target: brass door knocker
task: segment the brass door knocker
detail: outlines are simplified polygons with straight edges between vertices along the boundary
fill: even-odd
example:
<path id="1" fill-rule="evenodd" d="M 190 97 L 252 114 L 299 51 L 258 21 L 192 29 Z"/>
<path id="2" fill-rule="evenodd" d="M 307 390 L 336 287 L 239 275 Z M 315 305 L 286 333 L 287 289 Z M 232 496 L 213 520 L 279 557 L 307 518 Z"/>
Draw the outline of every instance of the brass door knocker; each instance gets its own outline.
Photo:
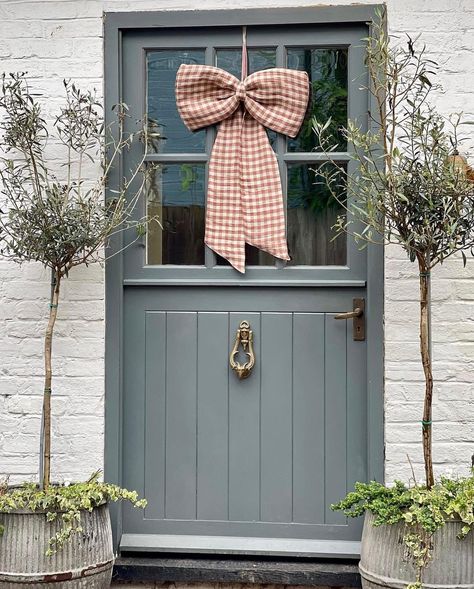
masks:
<path id="1" fill-rule="evenodd" d="M 249 376 L 255 364 L 255 357 L 253 347 L 253 334 L 249 322 L 244 320 L 240 324 L 239 328 L 237 331 L 236 337 L 233 348 L 230 355 L 230 365 L 233 371 L 235 371 L 239 379 L 244 379 Z M 248 357 L 248 361 L 243 364 L 241 364 L 235 360 L 235 356 L 238 354 L 240 344 L 244 352 Z"/>

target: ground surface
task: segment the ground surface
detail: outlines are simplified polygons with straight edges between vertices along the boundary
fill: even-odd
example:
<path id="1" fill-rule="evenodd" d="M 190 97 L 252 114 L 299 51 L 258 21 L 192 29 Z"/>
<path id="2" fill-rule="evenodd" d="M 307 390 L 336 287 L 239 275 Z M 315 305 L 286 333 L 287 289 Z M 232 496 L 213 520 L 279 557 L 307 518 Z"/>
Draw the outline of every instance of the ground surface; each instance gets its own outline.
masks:
<path id="1" fill-rule="evenodd" d="M 295 585 L 247 585 L 235 583 L 230 584 L 222 583 L 114 583 L 111 589 L 116 589 L 120 588 L 125 589 L 206 589 L 291 589 L 298 587 Z M 312 589 L 350 589 L 347 587 L 329 587 L 312 587 Z"/>

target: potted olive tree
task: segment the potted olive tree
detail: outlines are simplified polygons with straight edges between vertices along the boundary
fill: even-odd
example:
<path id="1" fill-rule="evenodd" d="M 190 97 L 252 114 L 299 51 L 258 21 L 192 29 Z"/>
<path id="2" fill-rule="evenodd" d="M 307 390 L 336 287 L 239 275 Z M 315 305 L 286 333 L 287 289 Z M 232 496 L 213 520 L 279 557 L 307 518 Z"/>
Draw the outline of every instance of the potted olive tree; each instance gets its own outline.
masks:
<path id="1" fill-rule="evenodd" d="M 420 316 L 419 329 L 421 364 L 424 376 L 424 403 L 420 410 L 420 432 L 424 461 L 425 480 L 413 480 L 386 486 L 378 482 L 360 483 L 334 509 L 343 510 L 350 518 L 366 514 L 362 543 L 360 569 L 364 588 L 387 587 L 416 589 L 423 586 L 436 588 L 471 587 L 474 576 L 474 541 L 471 529 L 474 523 L 474 477 L 434 479 L 432 445 L 433 418 L 432 413 L 433 383 L 431 347 L 430 282 L 433 270 L 456 253 L 465 263 L 474 246 L 474 187 L 472 171 L 460 153 L 462 140 L 462 115 L 444 117 L 430 104 L 430 97 L 436 89 L 436 64 L 428 58 L 425 49 L 408 37 L 405 42 L 388 38 L 381 20 L 373 25 L 373 35 L 367 39 L 367 66 L 372 108 L 369 112 L 369 128 L 365 131 L 357 121 L 350 121 L 344 132 L 352 148 L 358 171 L 349 177 L 343 168 L 335 162 L 319 170 L 334 196 L 346 208 L 334 227 L 336 234 L 349 233 L 363 247 L 369 243 L 398 244 L 418 270 Z M 314 121 L 314 129 L 324 150 L 330 154 L 333 145 L 328 130 L 331 124 Z"/>
<path id="2" fill-rule="evenodd" d="M 144 507 L 145 501 L 139 500 L 136 493 L 100 481 L 98 472 L 85 482 L 67 485 L 52 484 L 51 479 L 51 409 L 53 376 L 52 347 L 63 283 L 77 266 L 91 264 L 102 260 L 109 240 L 117 232 L 126 230 L 135 231 L 138 239 L 150 219 L 133 220 L 133 213 L 145 178 L 141 165 L 129 173 L 112 199 L 105 202 L 104 190 L 109 176 L 121 153 L 135 140 L 147 141 L 146 129 L 137 122 L 137 133 L 127 134 L 122 130 L 128 107 L 123 104 L 115 106 L 116 122 L 114 130 L 104 128 L 102 109 L 93 92 L 82 91 L 69 81 L 64 81 L 65 101 L 49 128 L 41 113 L 41 97 L 31 91 L 24 74 L 2 75 L 0 97 L 0 183 L 2 192 L 0 218 L 0 255 L 17 263 L 38 262 L 51 272 L 51 296 L 44 340 L 44 368 L 43 423 L 40 442 L 41 463 L 39 484 L 29 483 L 20 487 L 0 487 L 0 586 L 41 586 L 56 583 L 61 587 L 109 587 L 113 563 L 111 529 L 107 506 L 108 501 L 126 500 L 138 507 Z M 64 158 L 61 166 L 55 165 L 53 172 L 47 158 L 47 141 L 53 141 L 61 147 Z M 86 161 L 102 164 L 96 179 L 85 176 Z M 130 194 L 130 185 L 138 180 L 138 190 Z"/>

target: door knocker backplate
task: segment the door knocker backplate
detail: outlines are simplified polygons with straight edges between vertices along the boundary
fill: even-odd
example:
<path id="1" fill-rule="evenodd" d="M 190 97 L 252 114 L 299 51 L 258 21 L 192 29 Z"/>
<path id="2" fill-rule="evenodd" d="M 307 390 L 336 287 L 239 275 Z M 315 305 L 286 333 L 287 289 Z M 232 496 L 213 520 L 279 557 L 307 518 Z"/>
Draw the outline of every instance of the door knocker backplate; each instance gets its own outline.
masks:
<path id="1" fill-rule="evenodd" d="M 232 369 L 237 375 L 239 379 L 244 379 L 249 376 L 255 364 L 255 357 L 253 347 L 253 334 L 249 322 L 245 320 L 241 322 L 236 334 L 236 337 L 233 348 L 230 355 L 230 365 Z M 243 352 L 247 355 L 248 359 L 244 364 L 241 364 L 235 360 L 241 345 Z"/>

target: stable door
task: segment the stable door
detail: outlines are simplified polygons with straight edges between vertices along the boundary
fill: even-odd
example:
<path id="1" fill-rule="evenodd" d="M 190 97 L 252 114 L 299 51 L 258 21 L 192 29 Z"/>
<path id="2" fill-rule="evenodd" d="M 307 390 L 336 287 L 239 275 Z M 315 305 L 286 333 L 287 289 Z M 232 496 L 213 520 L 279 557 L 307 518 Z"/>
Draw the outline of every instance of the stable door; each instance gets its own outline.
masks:
<path id="1" fill-rule="evenodd" d="M 356 480 L 366 480 L 374 471 L 370 447 L 370 406 L 379 390 L 371 389 L 371 366 L 380 360 L 374 325 L 382 276 L 377 274 L 376 258 L 345 236 L 335 238 L 332 227 L 343 210 L 344 193 L 336 200 L 322 183 L 317 169 L 326 159 L 312 130 L 312 117 L 331 121 L 330 129 L 337 147 L 333 157 L 356 173 L 341 127 L 350 118 L 367 125 L 368 98 L 365 90 L 364 49 L 365 25 L 320 26 L 315 24 L 247 26 L 250 72 L 277 66 L 308 71 L 312 94 L 305 122 L 295 140 L 268 132 L 279 164 L 284 193 L 291 261 L 286 264 L 248 246 L 246 275 L 241 275 L 204 245 L 207 169 L 215 128 L 189 133 L 178 116 L 174 91 L 176 71 L 181 63 L 215 65 L 240 77 L 242 28 L 238 26 L 196 27 L 174 27 L 127 31 L 122 34 L 121 84 L 124 101 L 130 106 L 128 126 L 144 112 L 156 133 L 148 148 L 146 163 L 151 172 L 137 216 L 146 213 L 160 217 L 143 238 L 126 234 L 126 249 L 122 252 L 123 326 L 121 352 L 122 405 L 120 415 L 122 484 L 146 497 L 149 505 L 142 511 L 124 506 L 119 538 L 121 551 L 197 552 L 315 556 L 358 556 L 361 524 L 331 510 L 330 505 L 343 497 Z M 240 329 L 252 331 L 252 367 L 243 374 L 232 368 L 230 356 Z M 124 167 L 131 167 L 142 155 L 144 146 L 137 143 L 124 159 Z M 232 359 L 242 365 L 250 358 L 249 347 L 240 343 Z"/>

